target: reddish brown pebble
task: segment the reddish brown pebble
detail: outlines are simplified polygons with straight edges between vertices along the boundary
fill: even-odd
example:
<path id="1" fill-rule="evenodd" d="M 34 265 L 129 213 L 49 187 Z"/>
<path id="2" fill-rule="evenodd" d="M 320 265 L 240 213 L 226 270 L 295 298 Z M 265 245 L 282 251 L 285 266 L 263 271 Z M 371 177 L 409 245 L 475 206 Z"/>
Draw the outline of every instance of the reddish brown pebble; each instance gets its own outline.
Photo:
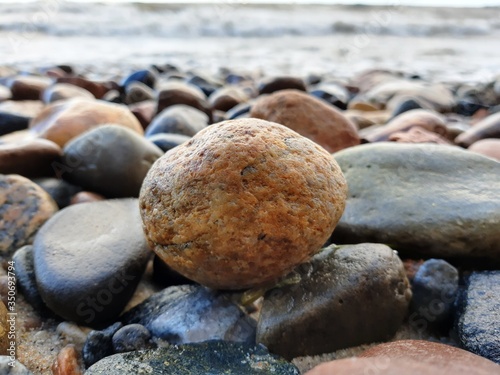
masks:
<path id="1" fill-rule="evenodd" d="M 390 135 L 388 140 L 393 142 L 404 143 L 430 143 L 446 145 L 451 145 L 452 143 L 445 138 L 433 132 L 431 132 L 419 126 L 415 126 L 407 131 L 401 132 L 397 132 Z"/>
<path id="2" fill-rule="evenodd" d="M 53 176 L 55 172 L 51 164 L 58 160 L 62 155 L 62 150 L 58 145 L 48 140 L 42 139 L 32 139 L 15 142 L 0 144 L 0 174 L 17 174 L 32 178 L 36 177 Z"/>
<path id="3" fill-rule="evenodd" d="M 145 232 L 151 247 L 174 270 L 191 279 L 210 287 L 224 289 L 242 289 L 272 283 L 312 256 L 328 239 L 344 210 L 347 191 L 346 182 L 338 165 L 330 154 L 313 142 L 282 125 L 255 119 L 241 119 L 214 124 L 199 132 L 189 141 L 169 151 L 154 164 L 144 182 L 140 197 L 140 206 Z"/>
<path id="4" fill-rule="evenodd" d="M 307 372 L 306 375 L 365 375 L 369 374 L 398 375 L 498 375 L 500 370 L 492 371 L 474 367 L 474 365 L 468 365 L 456 364 L 452 362 L 448 363 L 442 363 L 438 365 L 428 363 L 420 358 L 417 360 L 399 358 L 377 357 L 371 358 L 350 358 L 324 363 Z"/>
<path id="5" fill-rule="evenodd" d="M 111 90 L 119 88 L 117 84 L 113 82 L 94 82 L 84 78 L 78 77 L 62 77 L 57 79 L 57 83 L 65 83 L 74 85 L 82 88 L 90 92 L 95 98 L 99 99 L 103 98 L 106 93 Z"/>
<path id="6" fill-rule="evenodd" d="M 19 76 L 14 78 L 9 82 L 9 86 L 11 90 L 12 94 L 12 98 L 15 100 L 39 100 L 43 91 L 52 83 L 52 80 L 46 77 L 28 76 Z"/>
<path id="7" fill-rule="evenodd" d="M 370 142 L 374 142 L 387 141 L 392 134 L 399 132 L 405 132 L 414 127 L 419 127 L 427 131 L 439 134 L 439 135 L 446 136 L 446 124 L 443 117 L 436 113 L 427 110 L 419 109 L 415 109 L 403 113 L 393 118 L 390 122 L 368 134 L 366 134 L 364 138 Z"/>
<path id="8" fill-rule="evenodd" d="M 378 345 L 362 353 L 359 357 L 386 358 L 392 361 L 399 360 L 419 361 L 417 362 L 436 367 L 435 374 L 478 375 L 487 375 L 500 374 L 500 366 L 487 359 L 456 347 L 439 343 L 421 340 L 399 340 Z"/>
<path id="9" fill-rule="evenodd" d="M 305 93 L 297 90 L 282 90 L 268 96 L 261 97 L 251 109 L 250 116 L 282 124 L 317 143 L 322 146 L 328 151 L 332 153 L 348 147 L 358 145 L 360 142 L 355 125 L 350 122 L 342 113 L 323 101 Z"/>
<path id="10" fill-rule="evenodd" d="M 126 106 L 95 100 L 73 99 L 71 100 L 52 104 L 48 106 L 36 117 L 32 121 L 30 125 L 31 130 L 40 137 L 50 140 L 62 147 L 70 140 L 87 131 L 101 125 L 110 124 L 115 124 L 123 126 L 143 135 L 143 129 L 139 122 Z"/>
<path id="11" fill-rule="evenodd" d="M 52 366 L 52 371 L 53 375 L 81 375 L 82 373 L 80 366 L 78 362 L 78 353 L 76 350 L 74 345 L 67 345 L 59 352 Z"/>
<path id="12" fill-rule="evenodd" d="M 472 144 L 468 149 L 469 151 L 477 153 L 500 161 L 500 139 L 483 139 Z"/>
<path id="13" fill-rule="evenodd" d="M 105 197 L 99 194 L 91 192 L 83 191 L 78 193 L 71 198 L 71 200 L 70 204 L 76 204 L 92 202 L 104 200 L 106 199 Z"/>

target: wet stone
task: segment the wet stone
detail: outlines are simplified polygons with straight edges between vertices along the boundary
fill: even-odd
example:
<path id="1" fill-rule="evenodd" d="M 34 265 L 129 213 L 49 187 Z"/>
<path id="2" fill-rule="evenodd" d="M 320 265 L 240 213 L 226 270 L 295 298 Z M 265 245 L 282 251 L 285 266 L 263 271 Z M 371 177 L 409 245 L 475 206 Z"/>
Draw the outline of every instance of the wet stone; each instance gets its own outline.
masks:
<path id="1" fill-rule="evenodd" d="M 100 374 L 113 375 L 135 375 L 142 372 L 160 375 L 183 375 L 187 374 L 208 375 L 213 374 L 244 375 L 299 375 L 298 369 L 293 365 L 276 356 L 271 354 L 261 345 L 256 346 L 245 344 L 220 341 L 209 341 L 202 343 L 190 344 L 115 355 L 98 362 L 87 371 L 85 375 L 96 375 Z"/>

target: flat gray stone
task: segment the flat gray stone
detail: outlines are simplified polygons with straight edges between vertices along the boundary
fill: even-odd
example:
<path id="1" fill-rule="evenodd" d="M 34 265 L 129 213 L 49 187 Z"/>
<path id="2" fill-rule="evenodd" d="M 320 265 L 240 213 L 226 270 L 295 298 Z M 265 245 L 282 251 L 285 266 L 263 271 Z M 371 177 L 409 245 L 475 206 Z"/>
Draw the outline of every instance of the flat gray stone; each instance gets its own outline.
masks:
<path id="1" fill-rule="evenodd" d="M 395 334 L 407 313 L 411 297 L 411 292 L 403 265 L 396 252 L 383 244 L 361 244 L 337 247 L 332 245 L 324 249 L 310 260 L 297 268 L 293 277 L 301 281 L 271 290 L 265 295 L 257 330 L 257 342 L 265 345 L 271 352 L 290 359 L 300 356 L 313 355 L 332 352 L 340 349 L 388 339 Z"/>
<path id="2" fill-rule="evenodd" d="M 414 254 L 439 258 L 448 257 L 483 257 L 500 260 L 500 163 L 488 158 L 461 149 L 457 147 L 427 144 L 414 145 L 387 143 L 378 143 L 353 147 L 333 154 L 348 181 L 349 191 L 346 209 L 332 237 L 334 243 L 350 243 L 373 242 L 390 244 L 394 248 Z"/>
<path id="3" fill-rule="evenodd" d="M 144 351 L 139 351 L 123 354 L 117 354 L 103 359 L 88 369 L 85 375 L 131 375 L 144 374 L 167 375 L 218 375 L 222 374 L 231 375 L 299 375 L 298 369 L 290 363 L 271 354 L 262 346 L 257 346 L 219 341 L 209 341 L 201 343 L 181 345 Z"/>

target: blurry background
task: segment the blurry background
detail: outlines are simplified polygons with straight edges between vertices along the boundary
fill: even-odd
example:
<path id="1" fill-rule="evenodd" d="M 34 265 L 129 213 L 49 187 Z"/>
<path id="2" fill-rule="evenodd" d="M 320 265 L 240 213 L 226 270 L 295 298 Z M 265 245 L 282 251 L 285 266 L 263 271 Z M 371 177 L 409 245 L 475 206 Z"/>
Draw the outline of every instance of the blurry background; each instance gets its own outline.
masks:
<path id="1" fill-rule="evenodd" d="M 0 64 L 26 69 L 66 63 L 78 66 L 90 75 L 112 74 L 153 64 L 173 64 L 183 68 L 213 71 L 223 67 L 246 71 L 261 71 L 268 74 L 285 73 L 304 75 L 312 73 L 332 73 L 338 76 L 349 76 L 366 68 L 379 67 L 413 72 L 429 79 L 485 81 L 498 74 L 500 59 L 500 2 L 495 0 L 469 1 L 378 1 L 366 0 L 331 2 L 319 0 L 320 4 L 299 3 L 287 4 L 279 0 L 242 2 L 234 0 L 210 3 L 183 3 L 111 1 L 76 1 L 49 0 L 45 1 L 0 1 Z M 386 4 L 378 7 L 370 4 Z"/>

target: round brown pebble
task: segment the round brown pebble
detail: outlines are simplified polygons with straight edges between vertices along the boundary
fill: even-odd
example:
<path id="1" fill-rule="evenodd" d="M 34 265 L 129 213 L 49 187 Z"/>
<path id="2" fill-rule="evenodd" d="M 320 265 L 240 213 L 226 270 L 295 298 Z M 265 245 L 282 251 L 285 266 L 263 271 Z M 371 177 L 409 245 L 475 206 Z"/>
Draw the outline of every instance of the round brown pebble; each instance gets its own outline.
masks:
<path id="1" fill-rule="evenodd" d="M 0 226 L 2 229 L 0 232 L 0 255 L 9 255 L 24 245 L 31 244 L 36 233 L 43 223 L 57 211 L 57 206 L 49 194 L 36 184 L 28 179 L 17 175 L 0 175 Z"/>
<path id="2" fill-rule="evenodd" d="M 241 289 L 264 285 L 273 282 L 313 255 L 328 239 L 344 210 L 347 191 L 346 181 L 338 165 L 331 155 L 318 145 L 284 126 L 257 119 L 240 119 L 218 123 L 199 132 L 189 141 L 169 151 L 154 164 L 144 181 L 140 196 L 140 205 L 144 229 L 150 245 L 171 268 L 189 278 L 207 286 L 222 289 Z"/>
<path id="3" fill-rule="evenodd" d="M 50 140 L 62 147 L 69 141 L 87 131 L 94 129 L 95 127 L 107 124 L 116 124 L 128 128 L 141 135 L 143 134 L 143 129 L 140 123 L 127 107 L 122 105 L 104 102 L 104 101 L 76 98 L 70 100 L 57 102 L 47 106 L 38 116 L 34 118 L 30 124 L 31 131 L 40 137 Z"/>
<path id="4" fill-rule="evenodd" d="M 331 153 L 353 146 L 358 145 L 360 141 L 355 125 L 341 112 L 322 100 L 300 91 L 296 90 L 281 90 L 267 96 L 261 96 L 252 107 L 249 116 L 282 124 L 319 144 Z"/>
<path id="5" fill-rule="evenodd" d="M 78 362 L 78 353 L 76 350 L 74 345 L 67 345 L 59 352 L 52 366 L 52 371 L 53 375 L 81 375 L 82 373 L 80 366 Z"/>

